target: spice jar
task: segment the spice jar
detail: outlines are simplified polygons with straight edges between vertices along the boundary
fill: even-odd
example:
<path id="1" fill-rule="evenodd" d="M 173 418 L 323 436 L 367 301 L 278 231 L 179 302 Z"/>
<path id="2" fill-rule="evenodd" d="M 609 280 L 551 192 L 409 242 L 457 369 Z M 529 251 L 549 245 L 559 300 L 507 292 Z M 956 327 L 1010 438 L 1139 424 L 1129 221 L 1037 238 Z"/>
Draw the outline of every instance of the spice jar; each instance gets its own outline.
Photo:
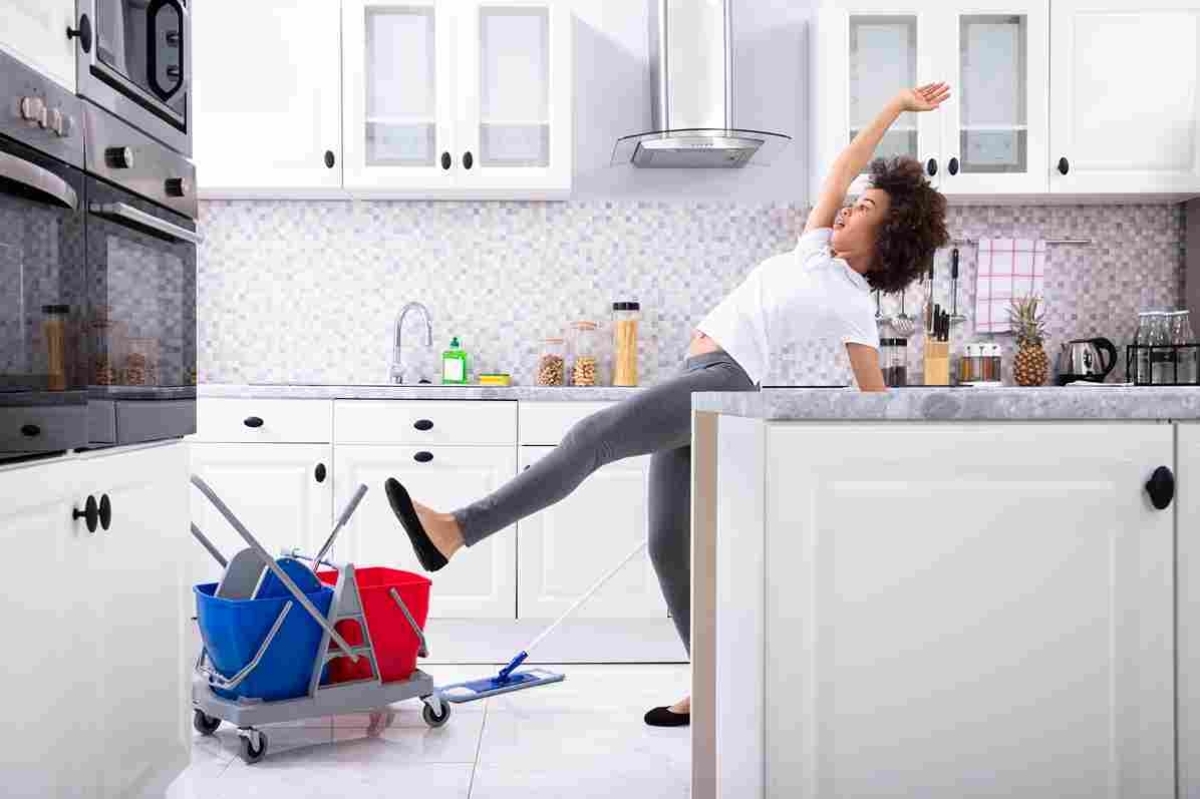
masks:
<path id="1" fill-rule="evenodd" d="M 564 339 L 560 337 L 550 337 L 543 340 L 543 344 L 538 363 L 536 378 L 536 386 L 565 386 L 565 368 L 566 364 Z"/>
<path id="2" fill-rule="evenodd" d="M 130 386 L 153 386 L 158 384 L 158 343 L 156 339 L 143 337 L 132 337 L 127 341 L 128 351 L 125 356 L 122 377 L 122 384 Z"/>
<path id="3" fill-rule="evenodd" d="M 885 338 L 880 340 L 880 356 L 885 385 L 889 387 L 903 387 L 907 385 L 907 338 Z"/>
<path id="4" fill-rule="evenodd" d="M 51 391 L 64 391 L 67 386 L 67 369 L 66 336 L 67 318 L 71 308 L 67 305 L 54 304 L 42 306 L 42 333 L 46 350 L 46 360 L 47 388 Z"/>
<path id="5" fill-rule="evenodd" d="M 584 386 L 588 387 L 597 385 L 597 368 L 598 364 L 597 349 L 597 323 L 589 321 L 578 321 L 571 325 L 573 333 L 572 344 L 572 384 L 576 386 Z"/>
<path id="6" fill-rule="evenodd" d="M 621 301 L 612 303 L 614 335 L 613 385 L 630 387 L 638 385 L 638 330 L 640 318 L 640 302 Z"/>

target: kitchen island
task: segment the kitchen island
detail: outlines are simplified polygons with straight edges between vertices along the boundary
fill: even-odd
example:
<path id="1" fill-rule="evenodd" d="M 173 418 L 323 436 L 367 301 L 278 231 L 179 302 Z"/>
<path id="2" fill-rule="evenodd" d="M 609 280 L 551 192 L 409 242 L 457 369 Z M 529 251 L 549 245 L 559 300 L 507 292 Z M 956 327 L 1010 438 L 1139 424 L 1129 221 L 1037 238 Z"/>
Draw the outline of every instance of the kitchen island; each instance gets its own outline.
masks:
<path id="1" fill-rule="evenodd" d="M 1175 796 L 1200 791 L 1200 692 L 1188 665 L 1197 661 L 1200 549 L 1191 533 L 1200 523 L 1200 390 L 1091 386 L 1035 389 L 903 389 L 872 395 L 833 388 L 694 395 L 693 456 L 693 797 Z"/>

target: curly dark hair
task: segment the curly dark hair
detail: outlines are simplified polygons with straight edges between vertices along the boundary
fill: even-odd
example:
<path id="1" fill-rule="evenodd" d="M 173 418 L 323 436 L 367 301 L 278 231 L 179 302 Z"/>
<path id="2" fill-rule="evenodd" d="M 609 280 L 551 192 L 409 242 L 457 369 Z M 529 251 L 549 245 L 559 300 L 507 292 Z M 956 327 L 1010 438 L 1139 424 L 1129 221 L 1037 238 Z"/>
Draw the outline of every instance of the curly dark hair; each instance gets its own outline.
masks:
<path id="1" fill-rule="evenodd" d="M 890 201 L 888 210 L 877 231 L 872 268 L 864 275 L 871 287 L 889 293 L 902 291 L 923 272 L 927 272 L 937 249 L 946 245 L 949 239 L 946 223 L 946 198 L 927 182 L 922 165 L 912 158 L 899 157 L 891 159 L 875 159 L 870 166 L 870 185 L 887 193 Z"/>

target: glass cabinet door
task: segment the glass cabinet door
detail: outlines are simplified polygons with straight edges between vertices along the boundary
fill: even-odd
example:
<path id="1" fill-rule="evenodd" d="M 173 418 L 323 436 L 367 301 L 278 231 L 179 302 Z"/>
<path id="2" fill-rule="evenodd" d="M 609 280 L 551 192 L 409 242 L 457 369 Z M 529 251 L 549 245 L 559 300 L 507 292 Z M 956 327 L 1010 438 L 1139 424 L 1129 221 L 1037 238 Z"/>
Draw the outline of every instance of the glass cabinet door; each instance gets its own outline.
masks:
<path id="1" fill-rule="evenodd" d="M 547 190 L 569 187 L 571 175 L 571 80 L 569 16 L 559 3 L 534 0 L 463 0 L 460 6 L 458 43 L 462 49 L 456 62 L 462 67 L 456 89 L 459 99 L 458 119 L 463 183 L 472 187 Z"/>
<path id="2" fill-rule="evenodd" d="M 453 144 L 451 45 L 453 18 L 449 3 L 420 0 L 399 3 L 376 0 L 347 0 L 343 5 L 343 37 L 345 182 L 348 188 L 426 188 L 440 179 L 450 183 L 457 160 Z"/>
<path id="3" fill-rule="evenodd" d="M 988 8 L 987 2 L 973 7 L 973 13 L 958 14 L 949 22 L 954 28 L 950 41 L 958 42 L 952 53 L 957 65 L 949 72 L 954 83 L 952 99 L 943 107 L 945 172 L 940 186 L 943 191 L 957 193 L 1033 192 L 1046 190 L 1048 71 L 1048 10 L 1044 2 L 1024 3 L 1018 2 Z"/>
<path id="4" fill-rule="evenodd" d="M 868 125 L 898 92 L 929 80 L 928 55 L 935 44 L 930 37 L 925 13 L 894 14 L 894 13 L 851 12 L 847 18 L 847 128 L 843 130 L 837 149 L 843 147 Z M 927 172 L 935 181 L 938 170 L 940 130 L 926 115 L 904 113 L 884 137 L 876 152 L 878 157 L 906 156 L 919 160 L 927 166 Z M 865 187 L 865 179 L 860 178 L 851 191 L 858 191 Z"/>

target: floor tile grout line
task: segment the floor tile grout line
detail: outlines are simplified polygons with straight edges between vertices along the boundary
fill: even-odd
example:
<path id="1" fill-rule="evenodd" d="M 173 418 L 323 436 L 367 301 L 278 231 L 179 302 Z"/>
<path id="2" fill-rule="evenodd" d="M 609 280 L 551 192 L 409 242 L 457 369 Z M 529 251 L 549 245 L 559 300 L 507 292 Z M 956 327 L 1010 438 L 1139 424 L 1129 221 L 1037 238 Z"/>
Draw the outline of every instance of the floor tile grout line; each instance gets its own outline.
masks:
<path id="1" fill-rule="evenodd" d="M 481 724 L 471 776 L 468 789 L 467 799 L 471 799 L 476 775 L 478 770 L 483 738 L 485 732 L 490 704 L 490 699 L 484 699 L 483 719 Z"/>

